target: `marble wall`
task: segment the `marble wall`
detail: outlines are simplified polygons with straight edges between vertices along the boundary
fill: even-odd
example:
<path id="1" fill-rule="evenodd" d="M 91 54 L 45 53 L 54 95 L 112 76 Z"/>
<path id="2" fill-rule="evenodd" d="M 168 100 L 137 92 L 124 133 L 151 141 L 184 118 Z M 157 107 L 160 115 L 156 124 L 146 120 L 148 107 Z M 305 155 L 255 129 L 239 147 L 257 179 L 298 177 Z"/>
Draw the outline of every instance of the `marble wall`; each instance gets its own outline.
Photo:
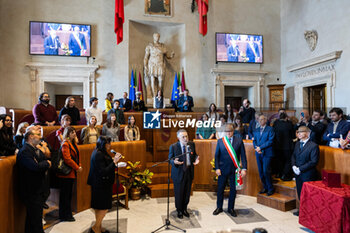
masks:
<path id="1" fill-rule="evenodd" d="M 30 56 L 28 51 L 29 41 L 29 21 L 34 20 L 39 21 L 68 22 L 92 25 L 92 56 L 96 58 L 96 63 L 101 66 L 97 74 L 97 97 L 103 100 L 106 93 L 112 91 L 116 97 L 121 96 L 123 91 L 128 90 L 128 84 L 132 66 L 142 63 L 146 41 L 152 41 L 152 33 L 160 28 L 163 32 L 175 33 L 176 38 L 162 36 L 160 41 L 166 43 L 178 56 L 171 60 L 167 75 L 168 81 L 165 85 L 165 94 L 170 95 L 173 77 L 171 69 L 179 70 L 184 67 L 187 86 L 194 97 L 196 107 L 207 107 L 214 99 L 213 87 L 214 82 L 213 77 L 210 73 L 210 69 L 223 67 L 238 70 L 260 70 L 269 72 L 266 78 L 266 84 L 275 83 L 280 76 L 281 41 L 280 22 L 280 0 L 267 0 L 263 1 L 249 0 L 220 0 L 210 1 L 208 16 L 208 34 L 204 37 L 198 33 L 198 12 L 190 13 L 191 0 L 172 0 L 172 17 L 152 17 L 144 15 L 144 0 L 124 0 L 125 9 L 124 40 L 121 44 L 116 45 L 116 37 L 114 33 L 114 1 L 74 0 L 63 0 L 57 1 L 49 0 L 0 0 L 0 48 L 2 52 L 0 59 L 1 85 L 0 98 L 0 105 L 29 109 L 32 107 L 30 99 L 25 97 L 30 95 L 29 69 L 25 67 L 25 63 L 38 61 L 50 63 L 88 63 L 86 58 Z M 263 65 L 245 64 L 215 64 L 215 32 L 231 32 L 255 34 L 260 34 L 264 36 L 264 61 Z M 99 104 L 103 108 L 103 101 Z"/>
<path id="2" fill-rule="evenodd" d="M 296 106 L 294 92 L 295 79 L 293 74 L 287 71 L 287 67 L 291 66 L 298 63 L 336 51 L 343 51 L 341 56 L 335 63 L 335 72 L 336 70 L 335 81 L 334 106 L 349 108 L 350 104 L 345 94 L 348 90 L 350 83 L 349 79 L 350 69 L 349 63 L 350 57 L 350 43 L 349 45 L 350 29 L 349 25 L 350 19 L 350 2 L 347 0 L 337 0 L 333 1 L 323 0 L 300 0 L 296 1 L 282 0 L 281 3 L 281 67 L 282 83 L 287 83 L 286 88 L 290 90 L 287 94 L 287 101 L 289 106 L 301 107 L 303 106 Z M 304 30 L 316 30 L 318 33 L 318 43 L 316 48 L 312 53 L 309 49 L 304 37 Z M 330 95 L 330 93 L 325 94 Z"/>

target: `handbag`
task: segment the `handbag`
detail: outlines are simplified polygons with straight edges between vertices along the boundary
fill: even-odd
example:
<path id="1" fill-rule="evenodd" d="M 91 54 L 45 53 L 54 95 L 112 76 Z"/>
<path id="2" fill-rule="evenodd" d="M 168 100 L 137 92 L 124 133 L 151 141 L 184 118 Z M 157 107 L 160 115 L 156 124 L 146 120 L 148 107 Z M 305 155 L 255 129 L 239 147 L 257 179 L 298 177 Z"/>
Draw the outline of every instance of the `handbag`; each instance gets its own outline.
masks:
<path id="1" fill-rule="evenodd" d="M 52 166 L 54 170 L 58 173 L 62 175 L 68 175 L 72 170 L 72 168 L 64 162 L 63 156 L 62 153 L 62 147 L 60 147 L 59 152 L 58 150 L 57 156 L 53 157 L 52 160 L 53 166 Z M 74 158 L 71 155 L 72 160 L 76 162 Z M 70 145 L 69 147 L 70 151 L 71 151 Z"/>

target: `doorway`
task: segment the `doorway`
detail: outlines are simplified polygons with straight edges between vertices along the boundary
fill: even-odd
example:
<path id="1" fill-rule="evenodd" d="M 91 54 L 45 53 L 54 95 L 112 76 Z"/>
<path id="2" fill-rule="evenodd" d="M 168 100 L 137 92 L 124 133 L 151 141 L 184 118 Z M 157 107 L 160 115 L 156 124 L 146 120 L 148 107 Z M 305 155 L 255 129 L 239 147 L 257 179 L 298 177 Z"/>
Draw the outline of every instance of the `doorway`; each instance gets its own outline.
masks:
<path id="1" fill-rule="evenodd" d="M 319 110 L 326 111 L 326 84 L 321 84 L 323 85 L 320 85 L 308 87 L 308 96 L 309 112 L 311 113 L 315 110 Z"/>
<path id="2" fill-rule="evenodd" d="M 236 97 L 228 96 L 226 97 L 225 98 L 225 108 L 228 104 L 232 104 L 231 105 L 233 109 L 233 111 L 239 111 L 239 109 L 242 104 L 242 97 Z"/>

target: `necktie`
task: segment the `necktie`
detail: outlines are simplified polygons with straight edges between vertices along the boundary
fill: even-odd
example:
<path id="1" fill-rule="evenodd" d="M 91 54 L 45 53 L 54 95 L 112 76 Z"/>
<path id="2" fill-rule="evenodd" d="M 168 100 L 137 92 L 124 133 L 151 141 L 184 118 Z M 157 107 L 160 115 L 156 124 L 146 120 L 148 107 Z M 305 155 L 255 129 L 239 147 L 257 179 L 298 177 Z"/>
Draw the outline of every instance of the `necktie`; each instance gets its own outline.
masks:
<path id="1" fill-rule="evenodd" d="M 183 170 L 185 171 L 187 167 L 187 155 L 188 154 L 184 155 L 183 163 L 184 162 L 183 166 Z M 182 148 L 182 152 L 185 153 L 186 153 L 186 148 L 183 144 Z"/>
<path id="2" fill-rule="evenodd" d="M 300 149 L 302 149 L 304 145 L 304 142 L 300 141 Z"/>
<path id="3" fill-rule="evenodd" d="M 264 128 L 261 127 L 260 130 L 260 137 L 262 135 Z"/>

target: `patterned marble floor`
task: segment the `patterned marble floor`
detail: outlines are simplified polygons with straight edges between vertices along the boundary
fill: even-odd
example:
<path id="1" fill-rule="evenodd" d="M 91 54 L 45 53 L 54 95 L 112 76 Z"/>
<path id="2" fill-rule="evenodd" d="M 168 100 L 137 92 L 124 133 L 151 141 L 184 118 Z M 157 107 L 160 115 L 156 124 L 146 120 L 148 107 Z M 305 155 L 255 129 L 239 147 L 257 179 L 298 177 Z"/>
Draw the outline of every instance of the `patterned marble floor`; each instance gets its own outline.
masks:
<path id="1" fill-rule="evenodd" d="M 214 217 L 212 213 L 216 206 L 216 199 L 214 193 L 198 192 L 194 192 L 188 208 L 191 215 L 189 219 L 185 217 L 181 220 L 176 218 L 176 214 L 173 197 L 170 200 L 170 222 L 174 225 L 184 229 L 189 233 L 211 233 L 225 231 L 246 233 L 251 232 L 255 228 L 264 228 L 270 233 L 310 233 L 311 231 L 305 228 L 298 223 L 298 218 L 291 213 L 294 211 L 282 212 L 256 203 L 256 198 L 248 196 L 238 195 L 235 208 L 238 212 L 238 217 L 234 218 L 224 212 Z M 158 198 L 156 199 L 146 198 L 141 200 L 129 202 L 130 210 L 120 209 L 119 214 L 120 219 L 119 226 L 119 232 L 126 233 L 148 233 L 153 231 L 164 224 L 164 220 L 166 217 L 166 198 Z M 94 212 L 90 209 L 74 215 L 76 222 L 61 222 L 50 228 L 45 231 L 47 233 L 87 233 L 94 220 Z M 106 216 L 104 220 L 104 225 L 111 233 L 116 231 L 116 212 L 113 208 Z M 181 232 L 176 230 L 164 230 L 164 228 L 158 232 Z M 227 207 L 227 200 L 225 200 L 224 207 Z"/>

